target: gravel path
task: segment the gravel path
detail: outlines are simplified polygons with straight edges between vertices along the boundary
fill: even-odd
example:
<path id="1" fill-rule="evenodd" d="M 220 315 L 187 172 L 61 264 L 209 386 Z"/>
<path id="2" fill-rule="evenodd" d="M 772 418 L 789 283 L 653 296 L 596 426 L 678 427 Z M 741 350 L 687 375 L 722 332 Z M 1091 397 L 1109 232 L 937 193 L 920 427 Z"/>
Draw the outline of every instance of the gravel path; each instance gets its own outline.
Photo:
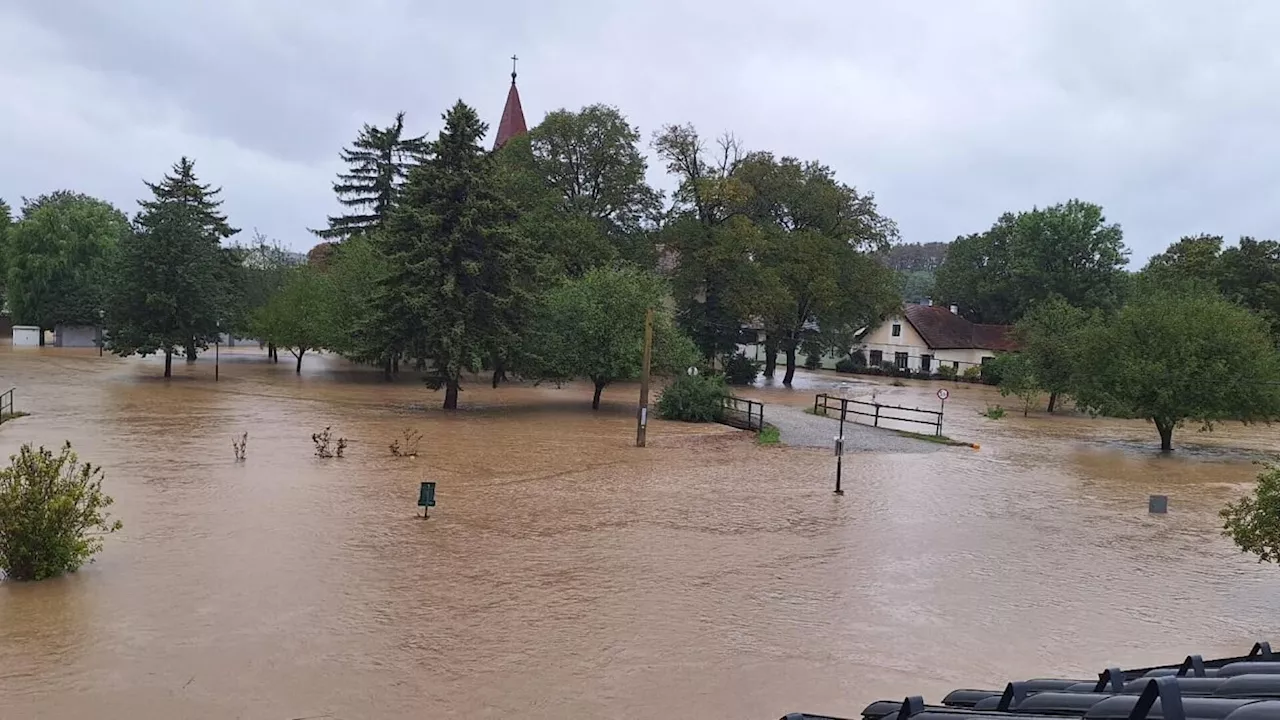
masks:
<path id="1" fill-rule="evenodd" d="M 809 414 L 800 408 L 776 404 L 766 405 L 764 412 L 765 421 L 779 428 L 782 443 L 793 446 L 817 447 L 833 449 L 835 436 L 839 433 L 838 419 Z M 845 452 L 923 453 L 936 451 L 946 446 L 941 444 L 903 436 L 891 430 L 875 428 L 850 422 L 845 422 Z"/>

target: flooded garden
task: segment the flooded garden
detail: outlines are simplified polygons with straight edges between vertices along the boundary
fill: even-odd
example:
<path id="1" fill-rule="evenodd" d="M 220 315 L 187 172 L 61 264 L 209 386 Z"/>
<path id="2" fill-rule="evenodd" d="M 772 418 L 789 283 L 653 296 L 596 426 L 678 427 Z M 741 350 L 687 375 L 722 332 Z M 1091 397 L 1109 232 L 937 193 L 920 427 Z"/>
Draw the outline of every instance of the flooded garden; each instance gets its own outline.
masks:
<path id="1" fill-rule="evenodd" d="M 721 426 L 650 422 L 647 449 L 634 448 L 636 386 L 611 385 L 593 413 L 590 386 L 465 385 L 456 414 L 437 410 L 439 397 L 406 372 L 398 383 L 329 357 L 310 360 L 299 376 L 289 363 L 268 364 L 257 347 L 224 350 L 216 384 L 211 359 L 175 364 L 172 380 L 161 379 L 161 360 L 99 358 L 95 351 L 0 348 L 0 391 L 14 385 L 21 419 L 0 426 L 0 452 L 6 457 L 28 442 L 55 448 L 68 439 L 83 458 L 104 467 L 114 515 L 125 524 L 94 562 L 75 574 L 39 583 L 0 582 L 0 717 L 204 718 L 645 717 L 774 718 L 795 709 L 852 716 L 869 700 L 976 685 L 1011 676 L 1083 674 L 1197 652 L 1225 655 L 1275 633 L 1280 572 L 1238 552 L 1220 533 L 1218 511 L 1256 476 L 1255 461 L 1280 448 L 1276 427 L 1227 425 L 1206 436 L 1184 430 L 1174 456 L 1159 456 L 1155 432 L 1145 423 L 1037 414 L 992 420 L 982 410 L 1002 400 L 989 387 L 949 385 L 944 433 L 981 447 L 846 454 L 843 498 L 831 494 L 835 463 L 829 448 L 760 447 L 749 434 Z M 811 407 L 816 392 L 870 393 L 909 406 L 934 407 L 936 384 L 869 385 L 844 376 L 801 373 L 793 390 L 760 386 L 741 393 L 771 406 Z M 310 436 L 326 427 L 349 442 L 343 458 L 317 459 Z M 425 521 L 415 503 L 420 481 L 437 481 L 437 506 Z M 388 446 L 407 432 L 421 437 L 417 458 L 394 456 Z M 1169 515 L 1147 515 L 1147 496 L 1169 494 Z M 244 461 L 236 462 L 231 439 L 248 434 Z"/>

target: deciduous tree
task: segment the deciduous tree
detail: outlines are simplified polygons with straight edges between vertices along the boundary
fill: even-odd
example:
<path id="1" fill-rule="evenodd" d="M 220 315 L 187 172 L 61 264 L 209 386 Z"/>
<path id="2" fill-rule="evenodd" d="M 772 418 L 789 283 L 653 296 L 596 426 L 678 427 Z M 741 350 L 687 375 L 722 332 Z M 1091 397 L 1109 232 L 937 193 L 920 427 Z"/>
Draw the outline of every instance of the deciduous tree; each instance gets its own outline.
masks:
<path id="1" fill-rule="evenodd" d="M 567 280 L 551 290 L 541 299 L 527 349 L 529 368 L 534 376 L 561 381 L 584 376 L 594 384 L 593 409 L 598 409 L 602 392 L 611 382 L 635 378 L 641 371 L 646 310 L 654 309 L 654 348 L 651 368 L 657 374 L 679 372 L 696 363 L 697 348 L 675 325 L 668 291 L 663 281 L 649 273 L 635 268 L 617 269 L 598 268 L 587 272 L 583 277 Z"/>
<path id="2" fill-rule="evenodd" d="M 328 346 L 334 334 L 333 309 L 343 303 L 344 299 L 337 296 L 327 274 L 314 267 L 301 266 L 289 270 L 282 286 L 265 305 L 253 314 L 252 327 L 259 338 L 289 350 L 296 359 L 295 373 L 300 373 L 304 356 L 308 351 L 321 349 Z"/>
<path id="3" fill-rule="evenodd" d="M 125 215 L 109 203 L 78 193 L 62 191 L 25 202 L 22 219 L 9 229 L 5 251 L 8 269 L 8 303 L 16 323 L 35 325 L 48 330 L 61 323 L 98 325 L 103 304 L 102 287 L 106 279 L 105 266 L 118 244 L 131 231 Z"/>
<path id="4" fill-rule="evenodd" d="M 752 153 L 737 167 L 735 177 L 749 188 L 742 208 L 766 240 L 752 256 L 751 275 L 756 291 L 751 302 L 743 304 L 764 322 L 766 332 L 786 356 L 785 385 L 790 385 L 795 373 L 797 351 L 806 334 L 815 327 L 860 328 L 900 303 L 894 273 L 876 259 L 875 253 L 883 253 L 897 234 L 895 223 L 878 213 L 873 197 L 837 181 L 831 169 L 817 162 L 801 162 L 794 158 L 776 159 L 769 153 Z M 772 376 L 772 367 L 766 367 L 766 375 Z M 770 351 L 767 366 L 775 355 Z"/>
<path id="5" fill-rule="evenodd" d="M 1014 328 L 1020 349 L 1020 354 L 1026 361 L 1040 388 L 1049 394 L 1047 412 L 1054 412 L 1061 397 L 1072 392 L 1078 380 L 1078 351 L 1081 346 L 1080 332 L 1089 325 L 1090 316 L 1088 312 L 1072 306 L 1063 298 L 1055 295 L 1034 304 Z"/>
<path id="6" fill-rule="evenodd" d="M 1100 206 L 1073 199 L 1067 203 L 1004 216 L 987 232 L 961 237 L 952 243 L 936 277 L 936 292 L 943 301 L 960 305 L 962 315 L 977 322 L 1008 324 L 1016 322 L 1037 301 L 1057 294 L 1076 307 L 1114 309 L 1123 302 L 1128 280 L 1124 268 L 1128 257 L 1119 224 L 1108 224 Z"/>
<path id="7" fill-rule="evenodd" d="M 1112 318 L 1095 324 L 1081 332 L 1081 364 L 1076 395 L 1078 404 L 1095 412 L 1112 416 L 1148 418 L 1157 426 L 1163 451 L 1171 451 L 1173 430 L 1191 420 L 1206 429 L 1221 421 L 1270 421 L 1280 416 L 1280 360 L 1265 322 L 1250 312 L 1222 298 L 1214 289 L 1198 283 L 1143 280 L 1131 301 Z"/>

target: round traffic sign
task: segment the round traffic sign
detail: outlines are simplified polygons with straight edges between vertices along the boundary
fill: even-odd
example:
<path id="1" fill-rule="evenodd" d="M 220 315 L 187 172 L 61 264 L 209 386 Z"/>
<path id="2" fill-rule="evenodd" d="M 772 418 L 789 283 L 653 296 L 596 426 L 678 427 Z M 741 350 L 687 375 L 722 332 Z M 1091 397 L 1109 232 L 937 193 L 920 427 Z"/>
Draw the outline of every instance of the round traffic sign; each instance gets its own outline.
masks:
<path id="1" fill-rule="evenodd" d="M 945 388 L 940 388 L 937 392 L 937 397 L 941 400 L 945 401 L 949 396 L 949 391 Z"/>

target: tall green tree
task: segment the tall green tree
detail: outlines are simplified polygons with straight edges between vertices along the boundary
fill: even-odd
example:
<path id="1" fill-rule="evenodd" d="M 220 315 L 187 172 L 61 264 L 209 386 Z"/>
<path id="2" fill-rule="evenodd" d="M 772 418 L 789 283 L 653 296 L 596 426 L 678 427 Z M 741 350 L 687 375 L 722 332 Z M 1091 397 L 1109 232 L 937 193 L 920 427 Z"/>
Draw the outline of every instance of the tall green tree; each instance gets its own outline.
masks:
<path id="1" fill-rule="evenodd" d="M 1192 236 L 1186 236 L 1169 246 L 1165 251 L 1150 258 L 1143 271 L 1146 275 L 1172 281 L 1189 280 L 1201 280 L 1218 287 L 1221 280 L 1221 255 L 1223 247 L 1223 238 L 1219 236 L 1203 234 Z"/>
<path id="2" fill-rule="evenodd" d="M 172 353 L 188 344 L 193 337 L 211 337 L 218 329 L 218 315 L 222 307 L 209 291 L 219 283 L 222 255 L 210 244 L 204 219 L 196 209 L 185 203 L 160 203 L 144 212 L 135 225 L 135 231 L 122 240 L 109 276 L 106 307 L 107 347 L 115 354 L 122 356 L 162 353 L 165 358 L 164 377 L 172 377 Z"/>
<path id="3" fill-rule="evenodd" d="M 326 347 L 352 360 L 383 365 L 389 377 L 394 357 L 389 353 L 390 343 L 384 329 L 378 326 L 374 311 L 374 301 L 380 284 L 390 273 L 390 266 L 369 235 L 361 234 L 349 238 L 336 247 L 325 269 L 336 297 L 342 299 L 332 307 L 332 332 Z"/>
<path id="4" fill-rule="evenodd" d="M 671 267 L 673 290 L 678 306 L 680 324 L 694 340 L 706 359 L 713 361 L 734 354 L 742 323 L 751 317 L 757 297 L 753 260 L 767 239 L 742 209 L 752 190 L 734 174 L 745 156 L 736 138 L 724 134 L 711 149 L 692 125 L 670 125 L 657 132 L 652 147 L 678 184 L 658 238 L 660 264 Z"/>
<path id="5" fill-rule="evenodd" d="M 639 377 L 642 365 L 645 316 L 647 311 L 654 310 L 654 345 L 651 368 L 657 374 L 680 372 L 697 361 L 697 348 L 675 326 L 667 288 L 661 279 L 645 271 L 633 268 L 615 269 L 598 268 L 589 271 L 581 278 L 567 280 L 549 291 L 540 301 L 526 351 L 529 356 L 528 368 L 535 377 L 560 381 L 584 377 L 594 384 L 592 408 L 598 409 L 602 392 L 611 382 Z"/>
<path id="6" fill-rule="evenodd" d="M 1036 302 L 1053 295 L 1061 296 L 1075 307 L 1113 309 L 1122 304 L 1129 279 L 1124 269 L 1128 255 L 1119 224 L 1108 223 L 1100 206 L 1073 199 L 1066 203 L 1015 214 L 1004 214 L 989 231 L 959 238 L 952 243 L 936 276 L 935 291 L 943 301 L 959 305 L 963 315 L 977 322 L 1013 324 Z"/>
<path id="7" fill-rule="evenodd" d="M 299 266 L 289 270 L 282 286 L 265 305 L 254 312 L 252 319 L 253 332 L 261 339 L 289 350 L 296 359 L 295 373 L 300 373 L 304 356 L 308 351 L 319 350 L 327 346 L 334 335 L 333 309 L 346 301 L 335 293 L 328 274 L 310 266 Z"/>
<path id="8" fill-rule="evenodd" d="M 766 242 L 752 258 L 757 300 L 749 305 L 773 342 L 767 345 L 766 376 L 772 376 L 777 347 L 786 355 L 786 371 L 783 383 L 789 386 L 795 376 L 797 351 L 806 334 L 816 327 L 860 328 L 900 304 L 895 274 L 876 259 L 875 254 L 885 252 L 897 234 L 895 223 L 878 213 L 873 196 L 838 182 L 829 166 L 785 157 L 777 160 L 769 153 L 752 153 L 737 168 L 734 176 L 749 188 L 744 205 L 744 212 L 761 231 Z"/>
<path id="9" fill-rule="evenodd" d="M 159 210 L 175 206 L 186 208 L 199 229 L 200 237 L 207 246 L 201 257 L 211 253 L 217 255 L 213 279 L 204 290 L 204 302 L 209 305 L 208 315 L 211 319 L 206 326 L 192 326 L 193 335 L 183 343 L 187 362 L 194 362 L 198 350 L 206 349 L 218 331 L 218 318 L 233 320 L 238 315 L 237 308 L 238 299 L 241 295 L 238 254 L 234 248 L 223 248 L 222 241 L 238 233 L 239 229 L 231 226 L 222 210 L 221 188 L 200 182 L 194 171 L 194 159 L 183 156 L 158 183 L 144 182 L 153 194 L 151 199 L 138 201 L 142 209 L 134 221 L 144 227 L 160 216 Z"/>
<path id="10" fill-rule="evenodd" d="M 233 286 L 239 290 L 234 296 L 231 309 L 223 320 L 223 326 L 227 332 L 235 333 L 242 337 L 253 337 L 254 314 L 267 305 L 283 286 L 291 270 L 305 262 L 299 255 L 288 250 L 278 242 L 255 230 L 251 242 L 244 244 L 238 244 L 228 249 L 227 258 L 232 265 L 228 272 L 233 278 Z M 268 358 L 274 361 L 278 360 L 276 344 L 268 342 Z"/>
<path id="11" fill-rule="evenodd" d="M 348 167 L 332 185 L 339 203 L 350 211 L 345 214 L 328 217 L 328 228 L 312 231 L 321 238 L 340 240 L 381 227 L 412 167 L 423 159 L 427 145 L 425 136 L 406 136 L 404 127 L 405 113 L 399 112 L 392 123 L 385 128 L 364 124 L 355 141 L 341 152 L 341 159 Z"/>
<path id="12" fill-rule="evenodd" d="M 487 129 L 473 109 L 460 101 L 444 115 L 444 127 L 431 145 L 429 158 L 412 170 L 405 188 L 394 206 L 380 240 L 392 271 L 382 283 L 374 306 L 382 327 L 390 330 L 405 351 L 428 360 L 434 365 L 429 383 L 445 390 L 444 409 L 456 409 L 462 373 L 477 370 L 486 360 L 515 345 L 530 305 L 528 285 L 536 259 L 529 242 L 516 228 L 517 209 L 499 190 L 492 157 L 479 143 Z"/>
<path id="13" fill-rule="evenodd" d="M 1091 324 L 1090 313 L 1073 306 L 1063 298 L 1055 295 L 1034 304 L 1015 326 L 1015 335 L 1020 347 L 1020 354 L 1029 368 L 1029 372 L 1018 375 L 1019 381 L 1028 376 L 1036 378 L 1040 388 L 1049 394 L 1047 412 L 1054 412 L 1062 396 L 1071 393 L 1078 380 L 1077 354 L 1081 344 L 1080 333 Z"/>
<path id="14" fill-rule="evenodd" d="M 1219 289 L 1228 298 L 1256 312 L 1268 322 L 1274 338 L 1280 341 L 1280 242 L 1272 240 L 1258 240 L 1248 237 L 1242 237 L 1237 245 L 1224 250 L 1220 258 L 1220 270 Z"/>
<path id="15" fill-rule="evenodd" d="M 7 270 L 9 262 L 8 238 L 12 222 L 11 208 L 4 200 L 0 198 L 0 312 L 4 311 L 7 300 Z"/>
<path id="16" fill-rule="evenodd" d="M 1221 297 L 1213 288 L 1195 282 L 1170 282 L 1144 278 L 1132 298 L 1112 319 L 1092 325 L 1081 333 L 1079 382 L 1075 392 L 1078 404 L 1095 412 L 1112 416 L 1148 418 L 1157 426 L 1163 452 L 1171 451 L 1173 430 L 1190 420 L 1209 430 L 1219 421 L 1268 422 L 1280 416 L 1280 359 L 1264 320 Z"/>
<path id="17" fill-rule="evenodd" d="M 108 259 L 122 239 L 131 232 L 125 215 L 109 203 L 78 193 L 63 191 L 25 202 L 22 219 L 8 230 L 6 243 L 8 303 L 16 323 L 34 325 L 48 330 L 59 324 L 99 325 L 103 306 L 102 288 Z"/>

